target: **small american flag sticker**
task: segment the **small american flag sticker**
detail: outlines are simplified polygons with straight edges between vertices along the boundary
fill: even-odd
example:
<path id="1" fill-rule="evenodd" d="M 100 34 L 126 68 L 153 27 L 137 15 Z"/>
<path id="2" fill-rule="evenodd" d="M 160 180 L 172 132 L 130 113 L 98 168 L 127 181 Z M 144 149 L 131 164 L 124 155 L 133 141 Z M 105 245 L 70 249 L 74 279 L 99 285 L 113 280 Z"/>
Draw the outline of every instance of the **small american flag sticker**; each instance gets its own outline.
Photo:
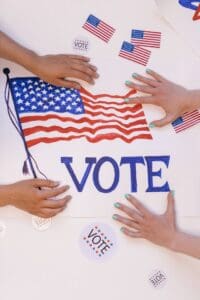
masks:
<path id="1" fill-rule="evenodd" d="M 83 24 L 83 28 L 91 33 L 105 42 L 108 43 L 115 31 L 115 29 L 114 28 L 98 18 L 91 14 L 87 19 L 84 25 Z"/>
<path id="2" fill-rule="evenodd" d="M 196 111 L 184 113 L 183 116 L 180 117 L 173 122 L 172 121 L 172 125 L 176 133 L 178 133 L 187 129 L 195 125 L 200 123 L 200 112 L 198 110 L 194 110 Z"/>
<path id="3" fill-rule="evenodd" d="M 119 54 L 119 56 L 137 63 L 142 65 L 146 66 L 148 62 L 150 57 L 151 51 L 148 50 L 141 47 L 136 46 L 128 42 L 124 41 L 121 47 Z"/>
<path id="4" fill-rule="evenodd" d="M 143 30 L 139 30 L 133 29 L 131 33 L 131 43 L 138 46 L 149 47 L 156 48 L 160 48 L 161 38 L 161 32 L 151 31 Z"/>

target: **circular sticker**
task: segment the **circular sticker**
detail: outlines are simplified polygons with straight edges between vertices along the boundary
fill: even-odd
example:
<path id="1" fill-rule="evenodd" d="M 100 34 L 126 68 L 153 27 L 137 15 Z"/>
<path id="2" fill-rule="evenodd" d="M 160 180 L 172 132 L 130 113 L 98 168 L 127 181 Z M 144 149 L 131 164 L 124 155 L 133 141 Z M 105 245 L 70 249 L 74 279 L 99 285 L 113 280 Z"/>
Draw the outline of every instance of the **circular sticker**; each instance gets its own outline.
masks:
<path id="1" fill-rule="evenodd" d="M 167 281 L 167 277 L 165 273 L 163 271 L 159 270 L 154 270 L 149 276 L 149 281 L 154 288 L 163 288 L 165 285 Z"/>
<path id="2" fill-rule="evenodd" d="M 32 219 L 32 224 L 35 229 L 41 231 L 47 230 L 50 226 L 52 222 L 52 219 L 50 218 L 43 218 L 35 216 L 33 216 Z"/>
<path id="3" fill-rule="evenodd" d="M 6 231 L 6 227 L 4 223 L 2 222 L 0 222 L 0 238 L 3 238 L 5 235 Z"/>
<path id="4" fill-rule="evenodd" d="M 105 261 L 113 256 L 117 248 L 117 241 L 115 233 L 112 228 L 108 225 L 103 223 L 93 223 L 91 224 L 86 226 L 82 232 L 80 238 L 80 242 L 79 240 L 81 251 L 88 259 L 102 262 Z"/>
<path id="5" fill-rule="evenodd" d="M 74 51 L 81 53 L 87 53 L 89 51 L 90 47 L 90 43 L 88 39 L 86 38 L 81 37 L 77 37 L 73 40 L 72 45 L 72 47 Z"/>

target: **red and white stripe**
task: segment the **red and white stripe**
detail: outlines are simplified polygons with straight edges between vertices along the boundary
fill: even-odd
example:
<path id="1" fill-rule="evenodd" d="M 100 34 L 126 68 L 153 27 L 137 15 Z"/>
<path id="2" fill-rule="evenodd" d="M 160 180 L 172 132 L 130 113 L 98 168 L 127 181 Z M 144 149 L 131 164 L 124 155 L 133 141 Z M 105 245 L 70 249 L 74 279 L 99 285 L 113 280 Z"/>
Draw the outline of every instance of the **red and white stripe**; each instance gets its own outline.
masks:
<path id="1" fill-rule="evenodd" d="M 127 143 L 130 143 L 137 139 L 152 139 L 145 117 L 142 107 L 140 104 L 130 106 L 124 102 L 124 98 L 131 96 L 136 93 L 133 91 L 125 96 L 99 95 L 93 95 L 82 88 L 81 95 L 85 109 L 85 114 L 75 115 L 67 113 L 41 113 L 32 113 L 22 114 L 20 118 L 26 142 L 28 147 L 36 145 L 40 143 L 50 143 L 60 141 L 70 141 L 70 140 L 83 138 L 88 140 L 89 142 L 94 143 L 104 140 L 110 140 L 119 139 Z"/>
<path id="2" fill-rule="evenodd" d="M 97 27 L 95 26 L 94 26 L 88 22 L 86 22 L 83 26 L 84 30 L 85 29 L 99 38 L 106 42 L 110 42 L 109 41 L 113 35 L 115 31 L 115 29 L 109 25 L 102 21 L 101 20 Z"/>
<path id="3" fill-rule="evenodd" d="M 119 53 L 119 56 L 132 61 L 145 66 L 147 65 L 151 54 L 151 51 L 148 50 L 140 47 L 135 46 L 133 50 L 133 52 L 129 52 L 121 49 Z"/>
<path id="4" fill-rule="evenodd" d="M 136 38 L 131 38 L 131 43 L 135 45 L 140 46 L 156 48 L 160 48 L 161 40 L 161 32 L 149 31 L 144 31 L 144 35 L 142 39 Z"/>
<path id="5" fill-rule="evenodd" d="M 179 124 L 175 125 L 173 125 L 174 128 L 176 133 L 183 131 L 195 125 L 200 123 L 200 112 L 197 110 L 194 111 L 189 113 L 182 114 L 184 115 L 182 116 L 183 122 Z"/>

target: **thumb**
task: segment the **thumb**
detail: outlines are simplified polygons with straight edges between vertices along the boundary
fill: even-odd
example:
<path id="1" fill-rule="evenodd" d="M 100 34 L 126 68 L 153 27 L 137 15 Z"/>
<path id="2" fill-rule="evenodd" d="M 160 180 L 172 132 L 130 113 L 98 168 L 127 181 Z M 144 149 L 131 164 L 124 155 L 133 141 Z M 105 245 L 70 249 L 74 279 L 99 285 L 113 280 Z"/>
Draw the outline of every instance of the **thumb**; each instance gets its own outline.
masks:
<path id="1" fill-rule="evenodd" d="M 170 123 L 174 120 L 174 116 L 171 114 L 167 114 L 165 117 L 159 120 L 154 120 L 156 121 L 151 122 L 151 126 L 154 127 L 162 127 Z"/>
<path id="2" fill-rule="evenodd" d="M 170 191 L 168 194 L 167 198 L 168 202 L 167 204 L 166 215 L 171 218 L 174 223 L 175 223 L 175 204 L 174 200 L 173 191 Z"/>

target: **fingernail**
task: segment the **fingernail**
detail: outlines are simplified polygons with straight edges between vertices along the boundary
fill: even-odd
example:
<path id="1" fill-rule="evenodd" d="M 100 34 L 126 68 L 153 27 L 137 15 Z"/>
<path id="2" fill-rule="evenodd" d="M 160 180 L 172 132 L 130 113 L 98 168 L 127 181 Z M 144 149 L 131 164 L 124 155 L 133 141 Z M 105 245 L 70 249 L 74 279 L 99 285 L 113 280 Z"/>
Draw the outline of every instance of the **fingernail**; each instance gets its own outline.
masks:
<path id="1" fill-rule="evenodd" d="M 174 198 L 175 196 L 175 190 L 171 190 L 171 193 Z"/>
<path id="2" fill-rule="evenodd" d="M 138 74 L 137 73 L 133 73 L 132 76 L 133 78 L 137 78 L 138 76 Z"/>
<path id="3" fill-rule="evenodd" d="M 132 84 L 132 82 L 127 80 L 126 82 L 125 80 L 125 84 L 130 85 Z"/>
<path id="4" fill-rule="evenodd" d="M 151 73 L 151 69 L 148 69 L 147 67 L 146 71 L 147 73 Z"/>
<path id="5" fill-rule="evenodd" d="M 156 127 L 154 123 L 150 123 L 149 126 L 149 128 L 155 128 Z"/>
<path id="6" fill-rule="evenodd" d="M 113 215 L 112 218 L 113 220 L 117 220 L 117 218 L 118 220 L 117 215 Z"/>
<path id="7" fill-rule="evenodd" d="M 116 202 L 115 204 L 114 202 L 114 206 L 117 208 L 119 208 L 121 206 L 120 203 Z"/>
<path id="8" fill-rule="evenodd" d="M 129 194 L 125 194 L 124 196 L 127 200 L 128 199 L 130 195 Z"/>
<path id="9" fill-rule="evenodd" d="M 120 230 L 123 234 L 124 231 L 124 228 L 122 228 L 124 227 L 120 228 Z"/>
<path id="10" fill-rule="evenodd" d="M 124 100 L 127 104 L 130 100 L 129 98 L 125 98 Z"/>

